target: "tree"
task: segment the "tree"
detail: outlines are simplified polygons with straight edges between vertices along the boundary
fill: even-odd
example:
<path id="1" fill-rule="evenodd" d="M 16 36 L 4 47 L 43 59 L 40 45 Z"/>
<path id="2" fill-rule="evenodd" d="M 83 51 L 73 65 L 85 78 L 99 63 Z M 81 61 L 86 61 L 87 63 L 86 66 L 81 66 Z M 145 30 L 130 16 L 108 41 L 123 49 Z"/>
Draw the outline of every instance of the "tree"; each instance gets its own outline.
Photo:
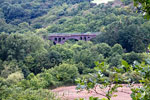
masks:
<path id="1" fill-rule="evenodd" d="M 105 43 L 101 43 L 96 45 L 92 48 L 95 52 L 96 50 L 99 54 L 103 54 L 103 55 L 105 58 L 110 56 L 111 51 L 111 47 L 107 44 Z"/>
<path id="2" fill-rule="evenodd" d="M 2 71 L 1 69 L 1 75 L 0 76 L 6 78 L 11 74 L 21 70 L 19 67 L 20 67 L 18 62 L 16 60 L 12 60 L 10 61 L 4 61 L 2 65 L 3 69 Z"/>
<path id="3" fill-rule="evenodd" d="M 24 79 L 17 83 L 18 87 L 23 87 L 25 89 L 31 88 L 32 89 L 37 89 L 35 90 L 42 88 L 47 88 L 51 87 L 55 85 L 55 83 L 53 79 L 53 75 L 52 77 L 51 73 L 44 72 L 36 75 L 35 75 L 32 73 L 30 73 L 26 79 Z"/>
<path id="4" fill-rule="evenodd" d="M 1 72 L 4 68 L 2 65 L 3 62 L 0 58 L 0 75 L 1 73 Z"/>
<path id="5" fill-rule="evenodd" d="M 122 55 L 124 51 L 123 50 L 122 46 L 119 44 L 115 44 L 112 48 L 112 51 L 111 51 L 113 55 L 113 53 L 117 53 L 121 55 Z"/>
<path id="6" fill-rule="evenodd" d="M 22 72 L 16 72 L 11 74 L 10 74 L 6 80 L 7 82 L 8 80 L 9 84 L 14 84 L 14 85 L 18 83 L 19 82 L 24 79 L 24 76 Z"/>
<path id="7" fill-rule="evenodd" d="M 104 60 L 104 59 L 103 55 L 98 53 L 99 52 L 92 52 L 88 49 L 84 49 L 86 50 L 80 50 L 82 51 L 75 53 L 77 54 L 73 56 L 75 57 L 73 58 L 76 64 L 77 63 L 81 62 L 88 68 L 92 68 L 96 65 L 94 65 L 94 61 L 99 61 L 100 62 Z"/>
<path id="8" fill-rule="evenodd" d="M 58 45 L 60 44 L 54 45 L 50 48 L 50 50 L 59 52 L 59 53 L 61 57 L 64 61 L 68 60 L 72 58 L 74 54 L 73 50 L 70 49 L 70 47 L 69 49 L 67 45 L 71 45 L 66 43 L 63 45 Z"/>
<path id="9" fill-rule="evenodd" d="M 143 58 L 141 54 L 133 52 L 129 52 L 131 53 L 122 54 L 124 55 L 122 56 L 124 60 L 128 62 L 129 64 L 133 64 L 134 61 L 142 62 L 142 58 Z"/>
<path id="10" fill-rule="evenodd" d="M 143 15 L 145 15 L 145 17 L 149 19 L 150 17 L 150 2 L 147 0 L 134 0 L 134 4 L 137 8 L 141 8 L 142 12 L 143 10 Z"/>
<path id="11" fill-rule="evenodd" d="M 0 35 L 0 52 L 1 50 L 0 55 L 0 59 L 2 60 L 6 60 L 7 58 L 7 51 L 9 51 L 5 48 L 7 48 L 6 45 L 6 39 L 8 38 L 8 34 L 3 33 L 1 34 Z"/>
<path id="12" fill-rule="evenodd" d="M 111 67 L 117 66 L 115 67 L 117 67 L 121 65 L 122 56 L 117 53 L 113 53 L 108 59 L 108 62 Z"/>
<path id="13" fill-rule="evenodd" d="M 148 54 L 147 54 L 148 56 L 146 62 L 138 63 L 139 62 L 134 62 L 133 66 L 128 65 L 127 63 L 123 65 L 126 67 L 130 68 L 131 73 L 132 72 L 135 72 L 134 76 L 140 75 L 141 79 L 137 80 L 140 82 L 141 86 L 139 87 L 131 87 L 132 94 L 131 95 L 132 99 L 135 100 L 149 100 L 150 98 L 150 83 L 149 85 L 150 81 L 150 77 L 149 79 L 150 75 L 150 69 L 149 71 L 150 67 L 150 61 L 149 63 L 150 58 L 150 55 Z"/>
<path id="14" fill-rule="evenodd" d="M 96 62 L 96 67 L 94 68 L 96 71 L 96 73 L 92 74 L 90 74 L 90 78 L 86 79 L 85 78 L 81 79 L 80 78 L 76 79 L 77 84 L 78 82 L 77 89 L 82 90 L 86 89 L 86 90 L 90 91 L 91 89 L 95 91 L 94 92 L 107 98 L 106 100 L 111 100 L 111 98 L 117 96 L 114 93 L 118 92 L 118 88 L 123 86 L 118 83 L 120 83 L 124 81 L 124 82 L 128 82 L 128 78 L 126 78 L 123 74 L 122 76 L 122 72 L 124 72 L 124 68 L 120 68 L 114 67 L 115 68 L 110 68 L 110 66 L 103 62 L 102 63 Z M 106 89 L 102 92 L 99 92 L 98 89 L 100 90 L 102 89 Z"/>
<path id="15" fill-rule="evenodd" d="M 70 64 L 66 64 L 64 63 L 60 65 L 53 68 L 49 70 L 46 71 L 51 74 L 53 77 L 54 75 L 54 80 L 55 80 L 57 84 L 58 82 L 58 85 L 62 85 L 66 84 L 64 85 L 69 84 L 73 84 L 78 75 L 79 75 L 78 70 L 78 69 L 75 65 L 74 63 L 74 65 Z"/>

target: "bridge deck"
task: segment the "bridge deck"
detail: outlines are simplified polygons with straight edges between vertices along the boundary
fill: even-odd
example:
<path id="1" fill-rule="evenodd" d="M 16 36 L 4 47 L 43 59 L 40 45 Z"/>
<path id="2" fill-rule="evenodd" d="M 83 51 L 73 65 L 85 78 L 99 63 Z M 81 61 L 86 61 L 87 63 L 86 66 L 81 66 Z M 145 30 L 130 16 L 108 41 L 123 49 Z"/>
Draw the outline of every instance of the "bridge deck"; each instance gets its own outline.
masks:
<path id="1" fill-rule="evenodd" d="M 66 37 L 79 36 L 96 36 L 96 34 L 82 34 L 84 35 L 78 34 L 80 35 L 75 34 L 73 35 L 48 35 L 51 37 Z"/>
<path id="2" fill-rule="evenodd" d="M 99 34 L 100 34 L 100 32 L 97 32 L 93 33 L 53 33 L 48 36 L 56 36 L 54 37 L 59 36 L 95 36 Z"/>

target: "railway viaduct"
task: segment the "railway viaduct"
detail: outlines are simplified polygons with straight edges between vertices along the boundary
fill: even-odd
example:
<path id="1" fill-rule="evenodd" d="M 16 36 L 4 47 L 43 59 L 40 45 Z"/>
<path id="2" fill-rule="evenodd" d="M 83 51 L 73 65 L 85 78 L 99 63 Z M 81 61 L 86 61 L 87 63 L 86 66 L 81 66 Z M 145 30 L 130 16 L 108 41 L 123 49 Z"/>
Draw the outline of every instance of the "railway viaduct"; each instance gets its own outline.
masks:
<path id="1" fill-rule="evenodd" d="M 86 33 L 82 34 L 84 33 L 80 34 L 75 33 L 77 34 L 64 34 L 60 33 L 62 34 L 52 34 L 48 36 L 48 39 L 53 41 L 54 44 L 59 44 L 57 43 L 62 44 L 63 44 L 68 40 L 73 39 L 77 41 L 82 40 L 87 41 L 91 40 L 91 39 L 96 37 L 98 35 L 94 33 L 89 33 L 91 34 L 87 33 L 89 34 Z"/>

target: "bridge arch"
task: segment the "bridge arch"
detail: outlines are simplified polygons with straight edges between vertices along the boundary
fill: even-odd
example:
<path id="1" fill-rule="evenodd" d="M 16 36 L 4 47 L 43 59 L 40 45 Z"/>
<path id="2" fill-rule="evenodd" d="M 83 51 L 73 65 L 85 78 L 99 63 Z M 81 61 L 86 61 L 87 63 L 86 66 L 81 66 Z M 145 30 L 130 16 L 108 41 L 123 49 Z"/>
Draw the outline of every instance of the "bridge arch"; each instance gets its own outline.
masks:
<path id="1" fill-rule="evenodd" d="M 73 41 L 71 42 L 75 41 L 73 42 L 78 41 L 80 40 L 75 38 L 70 38 L 68 39 L 67 39 L 63 42 L 66 43 L 64 42 Z"/>

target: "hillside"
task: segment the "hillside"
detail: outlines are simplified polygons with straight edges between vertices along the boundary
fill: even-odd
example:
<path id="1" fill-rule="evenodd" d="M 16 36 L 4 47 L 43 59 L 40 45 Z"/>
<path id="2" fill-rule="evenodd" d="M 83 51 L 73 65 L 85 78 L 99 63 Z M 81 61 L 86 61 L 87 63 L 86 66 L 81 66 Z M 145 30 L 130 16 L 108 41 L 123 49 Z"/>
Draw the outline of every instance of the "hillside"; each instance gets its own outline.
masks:
<path id="1" fill-rule="evenodd" d="M 133 6 L 132 0 L 116 0 L 106 3 L 92 3 L 92 0 L 0 0 L 0 100 L 62 100 L 61 95 L 65 96 L 69 88 L 71 95 L 67 94 L 72 98 L 74 93 L 76 91 L 74 86 L 72 90 L 72 85 L 75 85 L 77 90 L 87 90 L 91 95 L 81 94 L 78 96 L 85 98 L 91 96 L 95 96 L 102 97 L 102 100 L 111 100 L 118 95 L 117 100 L 123 98 L 128 99 L 130 95 L 133 100 L 150 100 L 150 76 L 150 53 L 149 55 L 150 48 L 149 43 L 150 45 L 150 21 L 146 19 L 149 11 L 144 12 L 146 13 L 145 19 L 142 11 L 144 6 L 142 8 Z M 77 35 L 73 35 L 74 39 L 70 36 L 62 38 L 58 36 L 53 38 L 56 42 L 65 41 L 63 44 L 56 44 L 50 39 L 49 35 L 64 33 L 68 35 L 68 33 L 80 33 L 76 42 Z M 92 33 L 94 32 L 99 32 L 99 35 L 83 36 L 82 33 Z M 58 96 L 54 92 L 56 87 L 64 86 L 63 90 L 58 91 Z M 120 95 L 121 92 L 127 93 L 121 89 L 127 89 L 128 95 L 124 96 Z M 90 97 L 90 100 L 101 100 L 94 97 Z M 139 7 L 138 0 L 135 4 Z M 89 41 L 90 37 L 95 37 Z M 78 98 L 75 95 L 73 99 Z M 71 87 L 65 88 L 69 85 Z M 128 85 L 128 88 L 124 87 Z"/>
<path id="2" fill-rule="evenodd" d="M 102 4 L 101 7 L 97 5 L 91 3 L 90 0 L 71 0 L 73 1 L 67 0 L 69 1 L 63 0 L 56 0 L 55 2 L 51 0 L 38 0 L 40 1 L 34 0 L 25 1 L 21 0 L 2 0 L 0 3 L 0 27 L 0 32 L 7 32 L 12 33 L 10 32 L 15 32 L 21 28 L 19 27 L 24 28 L 33 29 L 33 30 L 38 28 L 47 27 L 50 25 L 55 26 L 55 24 L 59 25 L 63 24 L 68 23 L 68 21 L 75 25 L 77 23 L 72 22 L 72 20 L 74 20 L 79 17 L 81 17 L 81 20 L 82 24 L 86 24 L 91 22 L 85 22 L 82 21 L 83 17 L 89 16 L 94 17 L 98 16 L 98 14 L 95 15 L 96 10 L 93 9 L 96 9 L 100 11 L 97 11 L 102 13 L 101 16 L 106 14 L 105 13 L 102 9 L 101 10 Z M 60 30 L 65 32 L 69 32 L 69 29 L 68 30 L 64 30 L 60 29 Z M 94 19 L 89 18 L 88 20 L 92 21 Z M 83 30 L 86 31 L 93 31 L 93 29 L 91 30 Z M 83 32 L 80 30 L 76 30 L 76 31 Z M 69 28 L 69 27 L 65 25 L 66 28 Z M 100 30 L 95 30 L 94 28 L 94 31 L 98 31 Z M 116 5 L 116 3 L 112 5 Z M 111 6 L 109 3 L 108 5 L 110 5 L 109 7 Z M 71 31 L 75 31 L 75 30 L 71 30 Z M 107 6 L 106 7 L 103 9 L 107 8 Z M 58 32 L 58 30 L 55 31 Z"/>
<path id="3" fill-rule="evenodd" d="M 72 33 L 79 32 L 77 33 L 88 32 L 103 32 L 103 34 L 98 37 L 98 38 L 94 40 L 93 39 L 94 43 L 99 43 L 103 42 L 107 43 L 112 46 L 117 43 L 121 44 L 127 51 L 128 52 L 133 51 L 138 52 L 142 52 L 146 50 L 145 46 L 146 47 L 150 41 L 149 38 L 150 38 L 147 26 L 150 24 L 150 21 L 144 19 L 142 14 L 136 12 L 138 11 L 133 7 L 132 2 L 131 0 L 124 0 L 123 2 L 119 0 L 117 0 L 107 3 L 103 3 L 98 5 L 93 3 L 88 0 L 79 0 L 73 1 L 75 0 L 61 1 L 60 0 L 53 2 L 55 1 L 47 0 L 39 1 L 35 0 L 29 1 L 17 1 L 9 0 L 4 2 L 4 1 L 0 3 L 1 5 L 0 14 L 1 12 L 0 27 L 0 32 L 13 33 L 26 33 L 30 32 L 40 34 L 40 35 L 52 33 Z M 140 46 L 136 45 L 136 41 L 132 42 L 132 41 L 136 39 L 138 43 L 140 40 Z M 133 30 L 133 29 L 137 31 L 133 31 Z M 128 41 L 125 39 L 129 39 Z"/>
<path id="4" fill-rule="evenodd" d="M 18 30 L 20 24 L 25 22 L 25 26 L 27 23 L 30 26 L 31 21 L 36 18 L 42 16 L 43 16 L 49 12 L 49 10 L 53 7 L 63 5 L 64 3 L 68 5 L 73 5 L 77 3 L 84 2 L 90 2 L 90 0 L 54 0 L 56 1 L 52 0 L 1 0 L 0 3 L 0 30 L 1 28 L 0 32 L 7 32 L 11 33 L 12 32 L 16 32 L 16 30 Z M 12 30 L 11 26 L 12 27 L 14 28 Z M 7 27 L 2 27 L 5 26 Z M 10 28 L 8 28 L 9 26 Z"/>

